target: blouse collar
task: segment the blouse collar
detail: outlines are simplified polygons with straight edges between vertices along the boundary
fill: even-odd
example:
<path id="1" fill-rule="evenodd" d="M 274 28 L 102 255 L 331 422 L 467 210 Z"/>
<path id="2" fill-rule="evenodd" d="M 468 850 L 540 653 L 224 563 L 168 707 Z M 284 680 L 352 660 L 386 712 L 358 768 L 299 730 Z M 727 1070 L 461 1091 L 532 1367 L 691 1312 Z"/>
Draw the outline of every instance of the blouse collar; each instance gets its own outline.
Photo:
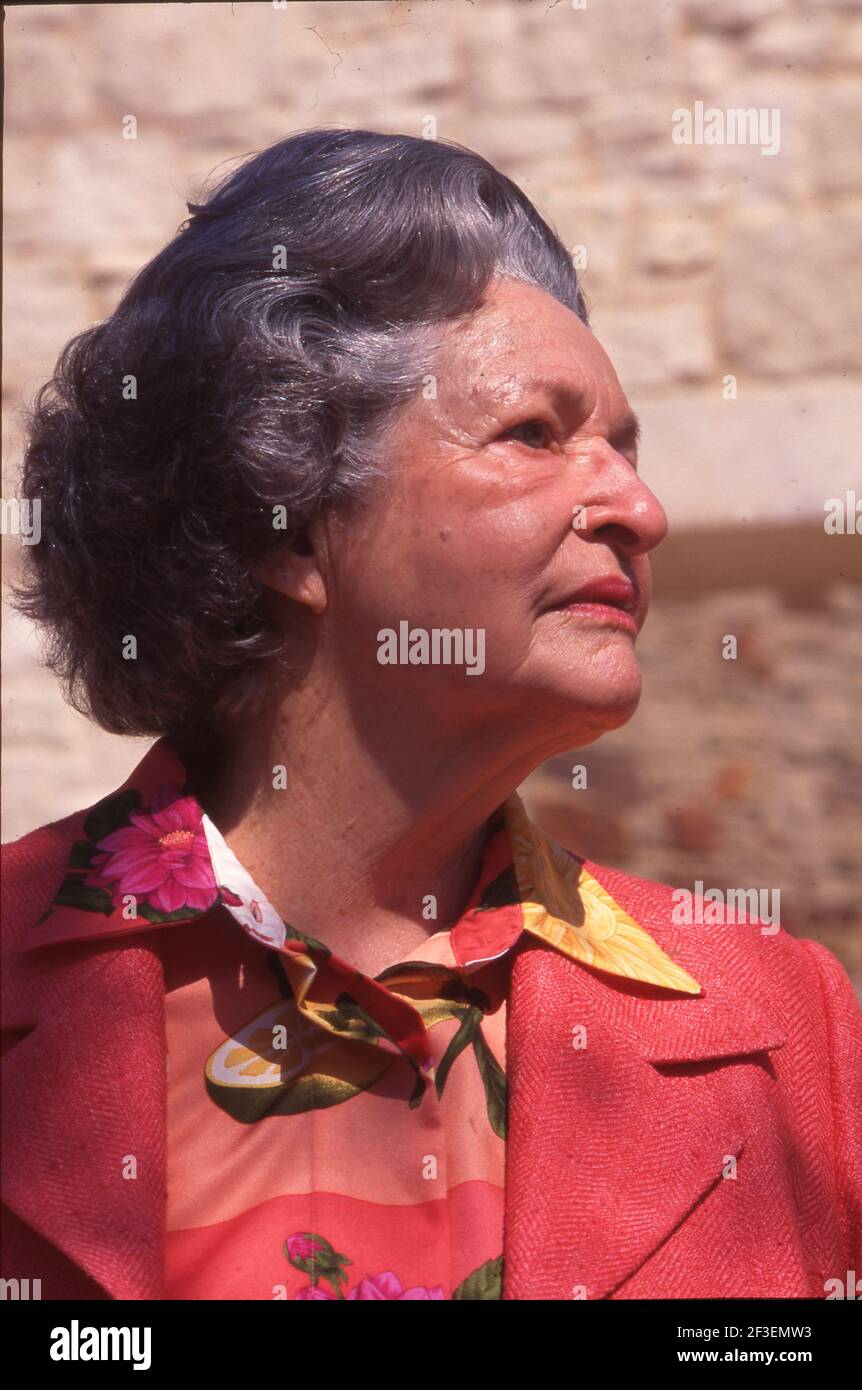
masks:
<path id="1" fill-rule="evenodd" d="M 172 741 L 164 738 L 150 748 L 124 785 L 82 815 L 62 882 L 49 909 L 30 934 L 25 949 L 68 942 L 110 939 L 194 921 L 221 905 L 250 936 L 285 956 L 293 990 L 306 991 L 322 956 L 336 960 L 323 941 L 299 931 L 281 917 L 229 847 L 194 795 L 183 760 Z M 701 986 L 622 908 L 576 856 L 556 845 L 528 817 L 519 794 L 513 792 L 491 817 L 481 868 L 470 902 L 450 933 L 450 948 L 460 970 L 466 975 L 512 950 L 525 936 L 555 949 L 580 964 L 616 976 L 691 995 L 701 994 Z"/>

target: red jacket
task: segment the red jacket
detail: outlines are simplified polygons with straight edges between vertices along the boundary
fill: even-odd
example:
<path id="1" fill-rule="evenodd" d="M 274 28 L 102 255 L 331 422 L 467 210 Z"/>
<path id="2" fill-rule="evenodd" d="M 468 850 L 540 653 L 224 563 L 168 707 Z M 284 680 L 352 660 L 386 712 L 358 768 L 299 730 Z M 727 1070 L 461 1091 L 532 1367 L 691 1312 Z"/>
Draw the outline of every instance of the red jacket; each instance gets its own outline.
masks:
<path id="1" fill-rule="evenodd" d="M 663 948 L 704 986 L 701 996 L 679 996 L 592 970 L 539 943 L 529 942 L 515 957 L 508 1007 L 507 1076 L 509 1093 L 503 1295 L 507 1299 L 758 1297 L 822 1297 L 862 1267 L 862 1016 L 846 972 L 825 947 L 753 926 L 673 926 L 671 889 L 586 862 L 586 867 Z M 160 1298 L 166 1152 L 166 1057 L 159 933 L 18 953 L 17 944 L 45 911 L 61 880 L 78 816 L 29 834 L 5 849 L 3 933 L 3 1278 L 42 1278 L 42 1298 Z M 137 1156 L 137 1181 L 118 1179 L 126 1154 Z M 575 1052 L 571 1035 L 578 1024 L 586 1026 L 591 1045 Z"/>

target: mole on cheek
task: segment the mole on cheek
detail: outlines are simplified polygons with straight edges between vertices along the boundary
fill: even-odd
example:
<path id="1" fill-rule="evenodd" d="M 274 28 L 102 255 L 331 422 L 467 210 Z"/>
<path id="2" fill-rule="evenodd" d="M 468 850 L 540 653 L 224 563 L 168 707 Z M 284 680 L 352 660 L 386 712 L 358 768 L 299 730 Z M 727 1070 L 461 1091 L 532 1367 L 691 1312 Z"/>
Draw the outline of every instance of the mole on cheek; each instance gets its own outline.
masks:
<path id="1" fill-rule="evenodd" d="M 439 535 L 441 540 L 445 542 L 449 540 L 449 532 L 448 528 L 445 528 L 440 531 Z"/>

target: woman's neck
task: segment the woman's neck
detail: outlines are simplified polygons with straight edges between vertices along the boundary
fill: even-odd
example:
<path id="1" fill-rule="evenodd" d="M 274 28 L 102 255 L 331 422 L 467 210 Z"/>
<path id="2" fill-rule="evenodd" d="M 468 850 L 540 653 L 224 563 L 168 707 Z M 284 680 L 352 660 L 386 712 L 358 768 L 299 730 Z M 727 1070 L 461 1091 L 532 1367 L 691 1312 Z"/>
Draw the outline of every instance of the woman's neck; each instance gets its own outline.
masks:
<path id="1" fill-rule="evenodd" d="M 240 861 L 281 915 L 299 930 L 318 936 L 337 954 L 368 973 L 377 973 L 421 945 L 428 936 L 453 924 L 465 910 L 479 875 L 491 814 L 535 763 L 533 758 L 502 768 L 490 751 L 449 740 L 432 742 L 417 732 L 415 720 L 407 730 L 389 718 L 385 759 L 373 740 L 358 739 L 345 711 L 318 704 L 314 717 L 304 717 L 302 692 L 276 719 L 253 721 L 215 757 L 190 758 L 193 786 L 202 805 Z"/>

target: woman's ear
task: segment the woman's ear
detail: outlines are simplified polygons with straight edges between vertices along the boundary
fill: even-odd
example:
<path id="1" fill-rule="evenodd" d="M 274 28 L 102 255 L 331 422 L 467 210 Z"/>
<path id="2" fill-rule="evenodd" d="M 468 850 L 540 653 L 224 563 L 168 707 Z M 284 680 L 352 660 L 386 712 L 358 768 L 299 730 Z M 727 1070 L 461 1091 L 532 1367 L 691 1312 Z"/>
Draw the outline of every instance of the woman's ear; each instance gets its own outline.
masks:
<path id="1" fill-rule="evenodd" d="M 324 576 L 322 542 L 324 536 L 313 521 L 298 533 L 290 543 L 257 559 L 251 567 L 258 579 L 268 588 L 296 602 L 304 604 L 315 614 L 323 613 L 327 605 L 327 588 Z"/>

